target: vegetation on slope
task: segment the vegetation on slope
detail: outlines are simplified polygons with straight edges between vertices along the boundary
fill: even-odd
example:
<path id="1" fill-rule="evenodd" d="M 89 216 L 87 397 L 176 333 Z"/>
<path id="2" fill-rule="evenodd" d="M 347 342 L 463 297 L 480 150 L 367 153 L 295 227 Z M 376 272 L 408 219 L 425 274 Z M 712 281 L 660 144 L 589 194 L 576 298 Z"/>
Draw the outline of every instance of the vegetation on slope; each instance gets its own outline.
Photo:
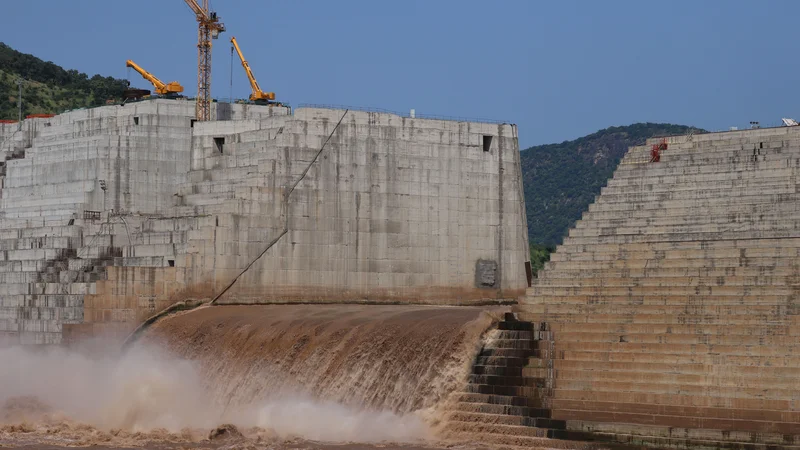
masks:
<path id="1" fill-rule="evenodd" d="M 98 75 L 89 76 L 76 70 L 66 70 L 51 62 L 46 62 L 34 56 L 19 52 L 0 42 L 0 119 L 17 119 L 18 115 L 17 103 L 18 97 L 17 80 L 21 77 L 26 81 L 23 87 L 23 114 L 48 113 L 57 113 L 74 108 L 100 106 L 110 99 L 117 100 L 121 99 L 123 91 L 127 88 L 127 81 Z"/>
<path id="2" fill-rule="evenodd" d="M 532 271 L 534 277 L 544 266 L 544 264 L 550 260 L 550 256 L 555 250 L 555 246 L 536 244 L 530 244 L 530 259 Z"/>
<path id="3" fill-rule="evenodd" d="M 629 147 L 644 144 L 647 139 L 653 137 L 706 132 L 698 128 L 672 124 L 639 123 L 628 126 L 611 127 L 578 139 L 555 144 L 535 146 L 522 151 L 521 158 L 528 227 L 532 261 L 547 258 L 542 252 L 560 243 L 570 228 L 581 216 L 606 184 Z"/>

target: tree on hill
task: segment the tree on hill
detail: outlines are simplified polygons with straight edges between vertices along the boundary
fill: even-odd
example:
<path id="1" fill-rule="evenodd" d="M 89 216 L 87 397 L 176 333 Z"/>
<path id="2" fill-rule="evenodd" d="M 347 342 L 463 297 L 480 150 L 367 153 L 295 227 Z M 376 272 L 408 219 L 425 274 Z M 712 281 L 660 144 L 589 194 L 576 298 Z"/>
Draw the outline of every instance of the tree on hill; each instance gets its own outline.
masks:
<path id="1" fill-rule="evenodd" d="M 128 87 L 128 81 L 99 75 L 89 76 L 76 70 L 66 70 L 51 62 L 46 62 L 32 55 L 21 53 L 0 42 L 0 119 L 16 119 L 18 89 L 16 81 L 20 78 L 25 79 L 23 98 L 24 114 L 39 113 L 57 113 L 80 107 L 90 107 L 102 105 L 109 99 L 118 100 L 122 98 L 123 91 Z"/>

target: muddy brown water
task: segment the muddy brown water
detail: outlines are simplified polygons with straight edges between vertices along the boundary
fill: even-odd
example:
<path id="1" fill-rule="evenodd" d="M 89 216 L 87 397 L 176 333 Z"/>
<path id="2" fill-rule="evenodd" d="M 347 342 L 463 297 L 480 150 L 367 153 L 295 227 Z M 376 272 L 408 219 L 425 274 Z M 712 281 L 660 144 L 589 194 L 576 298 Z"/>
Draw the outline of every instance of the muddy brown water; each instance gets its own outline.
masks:
<path id="1" fill-rule="evenodd" d="M 227 405 L 243 405 L 255 399 L 281 397 L 285 395 L 307 394 L 314 398 L 365 408 L 407 413 L 436 405 L 466 378 L 471 363 L 480 346 L 480 335 L 492 324 L 481 308 L 346 305 L 328 306 L 309 305 L 277 306 L 223 306 L 206 308 L 163 320 L 147 331 L 142 343 L 166 348 L 173 356 L 200 362 L 202 378 L 218 401 Z"/>
<path id="2" fill-rule="evenodd" d="M 0 368 L 0 405 L 6 404 L 5 417 L 0 409 L 0 447 L 43 449 L 82 446 L 97 448 L 214 448 L 331 449 L 335 448 L 428 449 L 447 447 L 482 448 L 481 444 L 439 442 L 437 431 L 450 394 L 464 383 L 474 357 L 480 348 L 482 335 L 501 314 L 501 309 L 454 307 L 350 305 L 275 305 L 271 306 L 214 306 L 177 314 L 155 323 L 120 360 L 90 358 L 57 352 L 29 354 L 20 349 L 0 356 L 19 361 L 19 368 Z M 234 423 L 246 436 L 235 442 L 208 440 L 208 431 L 221 423 Z"/>

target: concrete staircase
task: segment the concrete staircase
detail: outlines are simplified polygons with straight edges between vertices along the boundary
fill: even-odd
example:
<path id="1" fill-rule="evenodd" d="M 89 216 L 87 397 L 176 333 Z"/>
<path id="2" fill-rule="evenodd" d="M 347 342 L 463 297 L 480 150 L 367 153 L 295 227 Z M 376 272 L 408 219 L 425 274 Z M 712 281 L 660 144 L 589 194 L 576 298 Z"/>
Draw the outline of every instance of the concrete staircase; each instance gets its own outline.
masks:
<path id="1" fill-rule="evenodd" d="M 112 265 L 121 258 L 120 249 L 96 241 L 83 245 L 83 224 L 27 228 L 8 220 L 0 220 L 3 229 L 0 233 L 0 338 L 5 337 L 9 342 L 27 344 L 57 344 L 61 342 L 63 324 L 82 323 L 84 316 L 84 295 L 95 293 L 95 283 L 106 278 L 106 267 Z"/>
<path id="2" fill-rule="evenodd" d="M 467 384 L 462 392 L 456 394 L 455 410 L 449 414 L 446 434 L 456 438 L 467 439 L 504 445 L 558 448 L 572 448 L 568 442 L 553 442 L 554 438 L 567 439 L 565 421 L 552 419 L 550 409 L 552 388 L 549 373 L 552 369 L 551 352 L 552 342 L 545 325 L 519 321 L 511 313 L 507 313 L 496 329 L 491 331 L 487 341 L 477 357 Z"/>
<path id="3" fill-rule="evenodd" d="M 567 430 L 585 432 L 599 438 L 659 447 L 747 448 L 800 447 L 800 330 L 798 324 L 800 273 L 800 177 L 800 130 L 793 127 L 670 138 L 659 163 L 649 163 L 648 146 L 632 148 L 600 195 L 557 250 L 517 310 L 522 319 L 547 323 L 553 340 L 552 418 L 565 421 Z"/>

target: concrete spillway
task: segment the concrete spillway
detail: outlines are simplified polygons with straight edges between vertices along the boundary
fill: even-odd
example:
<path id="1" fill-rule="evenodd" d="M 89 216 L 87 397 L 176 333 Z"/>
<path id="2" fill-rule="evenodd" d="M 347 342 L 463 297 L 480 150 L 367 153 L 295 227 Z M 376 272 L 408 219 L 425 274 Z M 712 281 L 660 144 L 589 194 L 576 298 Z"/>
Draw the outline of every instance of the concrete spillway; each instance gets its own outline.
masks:
<path id="1" fill-rule="evenodd" d="M 137 344 L 167 349 L 175 357 L 197 361 L 205 384 L 218 403 L 228 408 L 240 408 L 256 402 L 301 396 L 379 411 L 386 410 L 402 414 L 440 406 L 451 392 L 460 387 L 480 346 L 481 335 L 493 322 L 480 308 L 453 308 L 406 306 L 311 305 L 277 306 L 225 306 L 205 308 L 162 320 L 146 331 Z"/>

